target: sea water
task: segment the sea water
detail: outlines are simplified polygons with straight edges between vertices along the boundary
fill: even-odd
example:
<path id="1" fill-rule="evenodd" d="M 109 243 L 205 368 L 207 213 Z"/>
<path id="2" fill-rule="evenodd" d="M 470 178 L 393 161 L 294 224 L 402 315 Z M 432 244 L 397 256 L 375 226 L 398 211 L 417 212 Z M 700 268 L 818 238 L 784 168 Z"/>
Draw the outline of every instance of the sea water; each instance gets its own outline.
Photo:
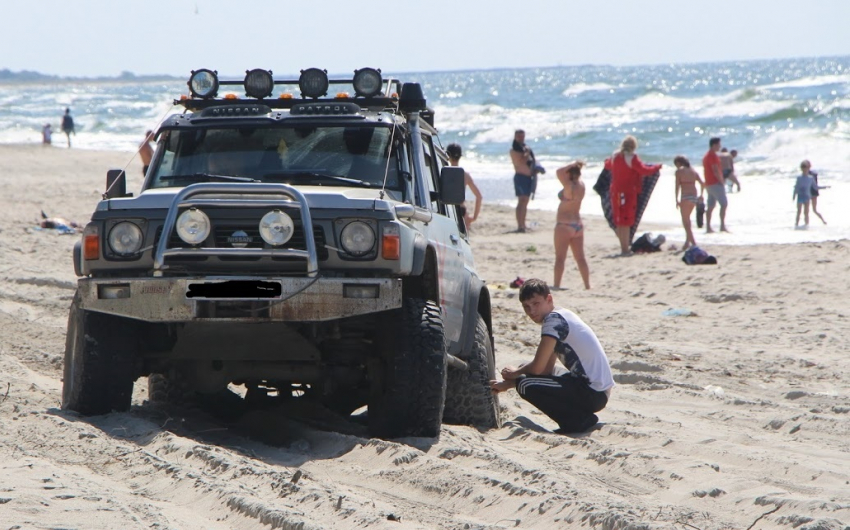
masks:
<path id="1" fill-rule="evenodd" d="M 850 237 L 850 210 L 842 203 L 850 194 L 850 56 L 844 57 L 626 67 L 584 66 L 397 74 L 402 81 L 420 81 L 444 143 L 459 142 L 464 148 L 463 166 L 472 174 L 487 203 L 514 204 L 513 173 L 508 153 L 515 129 L 525 129 L 527 142 L 548 172 L 542 175 L 531 208 L 555 211 L 558 205 L 555 169 L 576 158 L 588 163 L 582 175 L 588 187 L 583 213 L 601 215 L 601 203 L 592 188 L 605 160 L 628 133 L 638 138 L 638 153 L 646 163 L 664 163 L 660 178 L 642 221 L 662 225 L 669 242 L 685 238 L 674 198 L 673 157 L 682 153 L 699 172 L 711 136 L 720 136 L 724 146 L 739 152 L 735 165 L 743 191 L 730 194 L 727 221 L 731 234 L 696 234 L 700 245 L 821 241 Z M 188 91 L 184 79 L 167 78 L 162 80 L 60 81 L 0 85 L 0 143 L 39 143 L 43 124 L 52 123 L 56 147 L 66 144 L 59 127 L 65 106 L 71 108 L 78 130 L 72 141 L 75 148 L 135 151 L 146 130 L 155 128 L 166 115 L 179 111 L 172 101 Z M 794 230 L 795 203 L 791 196 L 801 160 L 810 159 L 823 187 L 817 207 L 829 224 L 825 225 L 812 213 L 808 230 Z M 713 226 L 719 228 L 716 210 Z"/>

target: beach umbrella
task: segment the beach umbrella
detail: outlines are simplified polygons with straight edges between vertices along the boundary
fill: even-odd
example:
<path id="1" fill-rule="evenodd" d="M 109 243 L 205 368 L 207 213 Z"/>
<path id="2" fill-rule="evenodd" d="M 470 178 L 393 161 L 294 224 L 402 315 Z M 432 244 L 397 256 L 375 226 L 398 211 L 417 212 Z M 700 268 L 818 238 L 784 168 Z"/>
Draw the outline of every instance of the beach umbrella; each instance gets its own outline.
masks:
<path id="1" fill-rule="evenodd" d="M 613 219 L 610 196 L 611 172 L 607 169 L 603 169 L 593 187 L 594 190 L 600 195 L 601 205 L 606 219 L 612 230 L 616 230 Z M 659 178 L 659 172 L 653 175 L 642 179 L 643 183 L 641 192 L 638 196 L 635 217 L 635 223 L 631 228 L 630 233 L 629 244 L 633 241 L 636 232 L 653 190 Z"/>

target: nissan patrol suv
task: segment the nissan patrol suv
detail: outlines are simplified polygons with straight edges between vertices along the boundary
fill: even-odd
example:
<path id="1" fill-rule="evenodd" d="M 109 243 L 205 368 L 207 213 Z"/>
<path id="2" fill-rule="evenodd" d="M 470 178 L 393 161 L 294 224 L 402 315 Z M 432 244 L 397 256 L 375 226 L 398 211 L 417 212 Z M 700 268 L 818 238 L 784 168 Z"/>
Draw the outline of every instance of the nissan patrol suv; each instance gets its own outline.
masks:
<path id="1" fill-rule="evenodd" d="M 271 70 L 250 70 L 243 80 L 227 80 L 206 69 L 192 71 L 188 93 L 174 102 L 185 109 L 165 119 L 156 132 L 156 150 L 138 196 L 128 193 L 122 170 L 107 171 L 106 190 L 74 250 L 74 269 L 80 278 L 69 316 L 64 367 L 63 408 L 89 415 L 128 410 L 135 381 L 147 375 L 149 402 L 174 402 L 239 391 L 246 404 L 308 399 L 342 415 L 368 419 L 369 433 L 378 437 L 438 436 L 442 421 L 491 429 L 500 425 L 498 401 L 487 385 L 495 372 L 489 291 L 476 271 L 463 217 L 458 212 L 465 190 L 463 169 L 449 167 L 420 84 L 384 79 L 380 70 L 364 67 L 345 79 L 329 79 L 325 70 L 310 67 L 296 79 L 275 79 Z M 329 97 L 329 87 L 344 86 Z"/>

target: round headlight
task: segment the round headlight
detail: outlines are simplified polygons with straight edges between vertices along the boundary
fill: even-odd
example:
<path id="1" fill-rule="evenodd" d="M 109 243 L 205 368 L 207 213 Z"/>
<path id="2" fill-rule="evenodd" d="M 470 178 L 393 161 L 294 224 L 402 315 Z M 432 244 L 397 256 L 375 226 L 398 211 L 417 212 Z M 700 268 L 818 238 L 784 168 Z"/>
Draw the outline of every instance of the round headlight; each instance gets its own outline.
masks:
<path id="1" fill-rule="evenodd" d="M 303 97 L 308 98 L 318 98 L 327 94 L 329 83 L 327 71 L 316 68 L 311 68 L 301 71 L 299 82 L 299 87 Z"/>
<path id="2" fill-rule="evenodd" d="M 359 70 L 355 70 L 355 74 L 353 80 L 353 84 L 356 94 L 361 97 L 373 97 L 380 93 L 382 88 L 382 77 L 380 71 L 372 68 L 364 68 Z"/>
<path id="3" fill-rule="evenodd" d="M 274 210 L 264 215 L 260 222 L 259 228 L 260 234 L 263 240 L 270 245 L 275 246 L 279 246 L 284 244 L 290 240 L 294 232 L 294 224 L 290 216 L 283 212 L 278 210 Z"/>
<path id="4" fill-rule="evenodd" d="M 244 82 L 244 87 L 247 96 L 251 98 L 263 99 L 271 95 L 273 90 L 274 84 L 271 71 L 259 69 L 255 69 L 250 71 L 246 71 L 246 76 Z"/>
<path id="5" fill-rule="evenodd" d="M 116 224 L 110 231 L 107 239 L 110 249 L 116 254 L 124 256 L 136 254 L 142 246 L 142 231 L 136 224 L 124 221 Z"/>
<path id="6" fill-rule="evenodd" d="M 216 72 L 207 69 L 193 70 L 188 84 L 191 92 L 194 97 L 207 98 L 212 98 L 216 96 L 219 86 L 218 76 Z"/>
<path id="7" fill-rule="evenodd" d="M 183 212 L 178 218 L 176 224 L 176 229 L 179 236 L 183 241 L 190 245 L 198 245 L 204 242 L 210 234 L 211 226 L 208 216 L 203 212 L 195 208 L 192 208 Z"/>
<path id="8" fill-rule="evenodd" d="M 340 237 L 340 242 L 343 249 L 349 254 L 355 256 L 362 256 L 372 251 L 376 240 L 375 234 L 372 228 L 366 223 L 359 221 L 355 221 L 348 224 L 342 231 Z"/>

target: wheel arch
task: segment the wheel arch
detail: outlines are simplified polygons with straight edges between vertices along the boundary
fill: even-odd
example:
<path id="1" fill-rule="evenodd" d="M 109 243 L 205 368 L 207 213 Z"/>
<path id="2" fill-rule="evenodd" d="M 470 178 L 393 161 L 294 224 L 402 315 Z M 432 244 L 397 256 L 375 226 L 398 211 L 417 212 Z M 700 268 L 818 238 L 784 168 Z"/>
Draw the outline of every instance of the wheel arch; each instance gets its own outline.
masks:
<path id="1" fill-rule="evenodd" d="M 410 276 L 406 277 L 403 284 L 403 296 L 419 298 L 430 300 L 440 303 L 439 275 L 437 253 L 433 246 L 426 244 L 424 238 L 417 238 L 417 245 L 421 242 L 421 246 L 414 246 L 414 266 Z"/>
<path id="2" fill-rule="evenodd" d="M 492 312 L 490 294 L 485 282 L 477 277 L 473 277 L 469 284 L 468 293 L 465 304 L 464 313 L 464 321 L 462 331 L 462 341 L 461 356 L 465 358 L 468 357 L 473 347 L 478 314 L 482 317 L 486 325 L 490 341 L 493 346 Z"/>

